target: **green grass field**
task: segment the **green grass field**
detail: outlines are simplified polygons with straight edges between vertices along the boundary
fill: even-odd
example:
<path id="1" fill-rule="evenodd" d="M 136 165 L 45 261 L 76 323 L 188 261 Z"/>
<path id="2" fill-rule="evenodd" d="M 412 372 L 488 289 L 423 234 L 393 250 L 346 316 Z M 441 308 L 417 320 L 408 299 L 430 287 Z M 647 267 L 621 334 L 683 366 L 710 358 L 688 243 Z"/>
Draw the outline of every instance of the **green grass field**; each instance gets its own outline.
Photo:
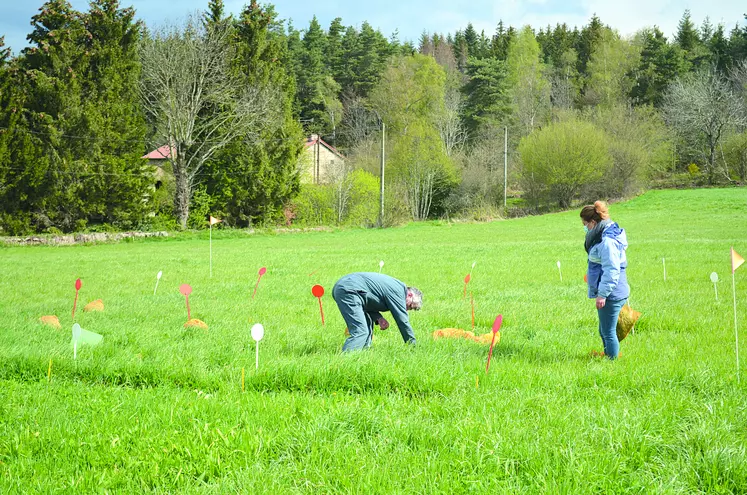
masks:
<path id="1" fill-rule="evenodd" d="M 747 493 L 747 373 L 736 383 L 729 246 L 747 255 L 747 189 L 652 192 L 611 208 L 612 217 L 627 229 L 631 304 L 644 314 L 633 335 L 621 344 L 622 357 L 615 363 L 589 357 L 591 349 L 601 350 L 593 301 L 585 299 L 583 233 L 577 211 L 483 224 L 416 223 L 402 228 L 248 236 L 234 232 L 213 232 L 213 278 L 208 277 L 208 235 L 95 246 L 0 248 L 0 493 L 9 493 L 653 493 Z M 344 326 L 330 293 L 337 278 L 353 271 L 377 271 L 380 258 L 386 272 L 424 291 L 424 310 L 411 316 L 419 343 L 406 348 L 396 328 L 376 333 L 373 350 L 341 356 Z M 502 337 L 486 377 L 487 347 L 473 342 L 432 340 L 431 331 L 445 327 L 471 328 L 469 298 L 462 300 L 463 278 L 477 260 L 471 284 L 476 306 L 476 333 L 487 333 L 497 313 L 504 314 Z M 76 319 L 84 328 L 106 336 L 99 347 L 81 349 L 75 362 L 70 343 L 74 280 L 83 279 Z M 192 284 L 191 313 L 211 326 L 208 331 L 183 329 L 187 311 L 178 286 Z M 747 341 L 747 266 L 736 273 L 739 314 Z M 250 328 L 257 321 L 265 325 L 258 374 Z M 321 326 L 318 303 L 309 290 L 314 283 L 323 284 L 326 326 Z M 81 306 L 101 297 L 107 307 L 103 313 L 84 313 Z M 59 315 L 63 330 L 41 326 L 39 316 Z M 714 270 L 720 275 L 718 303 L 708 276 Z M 269 268 L 252 302 L 258 268 Z M 154 298 L 155 274 L 164 273 Z M 246 368 L 245 393 L 241 389 L 241 368 Z M 667 281 L 663 281 L 662 258 L 666 257 Z M 562 284 L 555 263 L 562 261 Z M 46 376 L 52 358 L 51 383 Z"/>

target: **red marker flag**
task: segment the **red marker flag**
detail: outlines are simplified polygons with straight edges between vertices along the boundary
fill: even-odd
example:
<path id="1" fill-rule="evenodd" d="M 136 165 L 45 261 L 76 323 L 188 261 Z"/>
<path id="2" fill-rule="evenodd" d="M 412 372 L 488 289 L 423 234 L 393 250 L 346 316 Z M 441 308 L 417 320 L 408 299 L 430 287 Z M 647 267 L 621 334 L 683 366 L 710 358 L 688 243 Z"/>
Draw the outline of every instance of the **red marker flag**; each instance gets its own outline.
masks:
<path id="1" fill-rule="evenodd" d="M 81 289 L 82 283 L 80 278 L 78 278 L 75 283 L 75 288 L 76 292 L 74 300 L 74 303 L 72 311 L 72 319 L 74 320 L 75 313 L 77 304 L 78 294 L 79 290 Z"/>
<path id="2" fill-rule="evenodd" d="M 266 272 L 267 271 L 266 267 L 261 267 L 258 273 L 258 278 L 254 291 L 252 298 L 253 300 L 255 296 L 257 291 L 258 286 L 262 277 Z"/>
<path id="3" fill-rule="evenodd" d="M 317 284 L 312 287 L 312 292 L 313 296 L 318 298 L 319 302 L 320 312 L 323 326 L 325 324 L 324 316 L 321 298 L 324 294 L 324 288 L 320 285 Z"/>
<path id="4" fill-rule="evenodd" d="M 186 304 L 188 313 L 188 321 L 191 320 L 191 313 L 188 298 L 192 291 L 192 289 L 190 285 L 186 284 L 182 284 L 179 289 L 181 293 L 185 296 L 186 300 Z"/>
<path id="5" fill-rule="evenodd" d="M 496 335 L 499 331 L 501 327 L 502 323 L 502 315 L 498 315 L 494 321 L 492 329 L 493 335 L 489 352 L 486 368 L 486 374 L 488 373 L 491 359 Z"/>
<path id="6" fill-rule="evenodd" d="M 463 300 L 466 296 L 466 292 L 467 286 L 471 279 L 471 274 L 467 274 L 464 280 L 464 285 Z"/>

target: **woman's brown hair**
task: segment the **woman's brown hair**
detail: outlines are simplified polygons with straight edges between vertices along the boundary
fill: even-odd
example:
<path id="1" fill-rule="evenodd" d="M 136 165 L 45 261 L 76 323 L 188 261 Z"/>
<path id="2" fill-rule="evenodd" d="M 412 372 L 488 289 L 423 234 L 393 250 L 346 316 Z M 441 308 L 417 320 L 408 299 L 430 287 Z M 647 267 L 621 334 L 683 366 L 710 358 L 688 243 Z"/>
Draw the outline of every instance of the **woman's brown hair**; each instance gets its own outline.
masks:
<path id="1" fill-rule="evenodd" d="M 583 207 L 580 213 L 580 217 L 587 222 L 594 221 L 598 223 L 605 219 L 609 219 L 609 214 L 607 205 L 602 201 L 597 201 L 592 205 L 587 205 Z"/>

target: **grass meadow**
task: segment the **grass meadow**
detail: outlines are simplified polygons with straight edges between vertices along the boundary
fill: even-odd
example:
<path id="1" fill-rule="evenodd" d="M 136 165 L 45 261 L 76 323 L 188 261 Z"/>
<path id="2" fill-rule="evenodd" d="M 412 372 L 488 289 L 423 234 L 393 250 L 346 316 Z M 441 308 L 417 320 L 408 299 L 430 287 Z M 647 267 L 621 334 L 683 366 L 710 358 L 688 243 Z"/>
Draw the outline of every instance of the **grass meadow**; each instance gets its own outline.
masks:
<path id="1" fill-rule="evenodd" d="M 585 299 L 583 233 L 578 211 L 480 224 L 423 223 L 388 229 L 253 235 L 227 230 L 213 231 L 213 277 L 208 276 L 208 232 L 106 245 L 0 248 L 0 493 L 747 493 L 747 368 L 737 384 L 729 255 L 730 245 L 747 256 L 747 189 L 715 189 L 690 191 L 652 191 L 628 202 L 611 205 L 611 215 L 627 230 L 631 305 L 644 314 L 634 333 L 623 342 L 618 362 L 590 358 L 591 349 L 602 350 L 593 301 Z M 395 325 L 385 332 L 377 330 L 371 351 L 341 355 L 345 325 L 330 295 L 337 278 L 353 271 L 376 271 L 384 259 L 384 272 L 424 291 L 423 311 L 410 314 L 419 345 L 406 347 Z M 469 299 L 462 299 L 463 279 L 477 261 L 469 287 L 475 300 L 476 333 L 486 333 L 499 312 L 504 317 L 501 342 L 495 347 L 489 376 L 484 373 L 488 346 L 464 340 L 432 340 L 431 332 L 444 327 L 472 328 Z M 101 346 L 80 348 L 75 362 L 70 344 L 74 280 L 83 279 L 76 318 L 83 328 L 105 335 Z M 738 316 L 747 342 L 747 268 L 737 270 Z M 208 323 L 208 331 L 183 328 L 187 310 L 178 286 L 192 284 L 191 315 Z M 258 372 L 249 330 L 256 321 L 265 325 Z M 324 286 L 325 327 L 310 288 L 318 282 Z M 38 317 L 56 314 L 64 329 L 41 326 Z M 101 297 L 105 312 L 83 313 L 83 305 Z M 708 276 L 719 273 L 718 302 Z M 258 269 L 268 267 L 252 301 Z M 158 270 L 164 271 L 155 297 L 153 291 Z M 662 258 L 666 258 L 667 280 L 663 280 Z M 241 387 L 241 368 L 246 370 L 244 392 Z"/>

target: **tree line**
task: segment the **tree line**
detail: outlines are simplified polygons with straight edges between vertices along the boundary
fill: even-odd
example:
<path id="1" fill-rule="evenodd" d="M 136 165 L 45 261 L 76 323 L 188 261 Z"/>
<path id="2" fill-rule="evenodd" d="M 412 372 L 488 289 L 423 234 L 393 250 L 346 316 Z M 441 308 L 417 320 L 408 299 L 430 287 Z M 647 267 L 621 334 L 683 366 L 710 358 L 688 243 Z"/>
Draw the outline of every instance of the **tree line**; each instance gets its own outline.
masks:
<path id="1" fill-rule="evenodd" d="M 0 39 L 0 230 L 7 234 L 105 229 L 200 228 L 209 212 L 236 226 L 281 222 L 374 225 L 378 219 L 378 179 L 383 127 L 386 131 L 386 223 L 450 216 L 485 218 L 503 214 L 503 191 L 507 186 L 513 205 L 533 212 L 593 197 L 616 198 L 630 195 L 651 184 L 735 183 L 747 181 L 747 26 L 743 19 L 729 27 L 704 20 L 698 27 L 686 10 L 671 41 L 655 26 L 625 38 L 594 15 L 585 26 L 511 27 L 499 22 L 494 33 L 477 32 L 471 24 L 453 34 L 423 32 L 417 44 L 400 41 L 396 32 L 387 37 L 367 23 L 347 27 L 339 17 L 323 28 L 315 17 L 302 30 L 282 19 L 271 4 L 248 3 L 237 15 L 227 15 L 222 0 L 210 0 L 205 9 L 174 25 L 146 26 L 116 0 L 92 0 L 86 13 L 75 11 L 66 0 L 49 0 L 33 18 L 29 46 L 13 57 Z M 347 157 L 330 171 L 329 184 L 301 184 L 299 170 L 306 136 L 318 134 Z M 155 171 L 141 156 L 165 144 L 171 153 L 164 187 L 156 188 Z M 504 156 L 509 161 L 508 184 L 504 184 Z"/>

